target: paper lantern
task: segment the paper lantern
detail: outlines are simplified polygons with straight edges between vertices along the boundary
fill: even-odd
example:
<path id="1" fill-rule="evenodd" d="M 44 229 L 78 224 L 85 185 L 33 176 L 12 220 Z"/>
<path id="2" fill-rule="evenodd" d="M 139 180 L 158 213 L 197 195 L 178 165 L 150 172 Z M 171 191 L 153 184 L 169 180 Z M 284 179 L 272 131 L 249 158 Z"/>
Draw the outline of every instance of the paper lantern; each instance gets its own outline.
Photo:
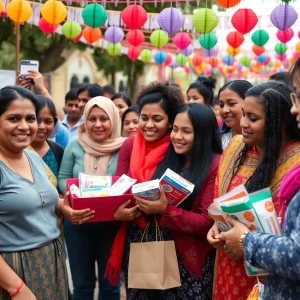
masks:
<path id="1" fill-rule="evenodd" d="M 167 54 L 163 51 L 159 51 L 155 54 L 154 58 L 156 63 L 161 64 L 163 64 L 167 59 Z"/>
<path id="2" fill-rule="evenodd" d="M 193 65 L 196 67 L 200 66 L 203 61 L 203 58 L 201 56 L 197 55 L 198 56 L 194 56 L 192 60 Z"/>
<path id="3" fill-rule="evenodd" d="M 198 9 L 196 13 L 194 14 L 192 18 L 192 22 L 196 30 L 201 33 L 205 34 L 210 32 L 215 29 L 218 24 L 218 18 L 214 11 L 211 9 L 205 8 L 201 8 L 203 9 Z"/>
<path id="4" fill-rule="evenodd" d="M 279 55 L 281 54 L 276 54 L 275 58 L 278 60 L 283 61 L 285 61 L 287 59 L 287 55 L 285 54 Z"/>
<path id="5" fill-rule="evenodd" d="M 135 47 L 131 46 L 128 50 L 128 57 L 133 61 L 137 60 L 140 54 L 140 49 L 139 47 Z"/>
<path id="6" fill-rule="evenodd" d="M 143 62 L 146 63 L 150 62 L 150 61 L 152 58 L 152 53 L 151 51 L 147 49 L 143 49 L 141 52 L 140 57 Z"/>
<path id="7" fill-rule="evenodd" d="M 233 64 L 234 60 L 234 58 L 233 57 L 229 55 L 225 55 L 223 60 L 225 64 L 229 66 Z"/>
<path id="8" fill-rule="evenodd" d="M 300 30 L 298 33 L 298 38 L 300 38 Z"/>
<path id="9" fill-rule="evenodd" d="M 58 26 L 59 25 L 52 25 L 46 22 L 44 18 L 41 18 L 39 21 L 39 27 L 41 30 L 43 32 L 47 34 L 51 34 L 56 31 L 56 30 Z"/>
<path id="10" fill-rule="evenodd" d="M 229 45 L 234 48 L 238 48 L 244 42 L 244 38 L 243 34 L 237 31 L 233 31 L 228 34 L 226 39 Z"/>
<path id="11" fill-rule="evenodd" d="M 179 32 L 181 33 L 178 33 L 174 36 L 173 41 L 174 45 L 178 48 L 182 50 L 186 48 L 190 45 L 192 40 L 191 39 L 188 33 L 184 32 Z"/>
<path id="12" fill-rule="evenodd" d="M 167 66 L 171 65 L 173 60 L 171 55 L 169 54 L 167 54 L 167 58 L 165 62 L 164 63 L 165 66 Z"/>
<path id="13" fill-rule="evenodd" d="M 240 60 L 241 65 L 245 66 L 246 67 L 250 67 L 251 63 L 251 58 L 249 56 L 245 55 L 243 55 Z"/>
<path id="14" fill-rule="evenodd" d="M 258 18 L 256 14 L 250 9 L 240 9 L 236 11 L 232 17 L 231 22 L 234 27 L 237 31 L 242 33 L 245 34 L 249 33 L 256 25 L 258 21 Z"/>
<path id="15" fill-rule="evenodd" d="M 184 17 L 180 10 L 176 8 L 170 7 L 171 8 L 166 8 L 161 11 L 158 17 L 158 23 L 161 28 L 165 31 L 170 34 L 174 34 L 179 31 L 179 29 L 183 26 L 184 22 Z"/>
<path id="16" fill-rule="evenodd" d="M 279 41 L 283 43 L 287 43 L 288 42 L 293 38 L 294 34 L 294 32 L 292 28 L 289 28 L 285 30 L 278 30 L 276 35 Z"/>
<path id="17" fill-rule="evenodd" d="M 99 40 L 101 37 L 102 36 L 101 31 L 99 28 L 95 28 L 89 27 L 88 26 L 83 29 L 83 36 L 87 42 L 87 43 L 91 44 Z"/>
<path id="18" fill-rule="evenodd" d="M 0 13 L 2 13 L 4 8 L 3 2 L 0 0 Z"/>
<path id="19" fill-rule="evenodd" d="M 182 54 L 177 54 L 176 59 L 177 64 L 180 66 L 181 66 L 185 65 L 187 61 L 187 57 Z"/>
<path id="20" fill-rule="evenodd" d="M 263 47 L 256 46 L 258 45 L 253 45 L 252 48 L 252 50 L 254 53 L 255 54 L 258 56 L 264 53 L 265 52 L 265 48 L 262 46 Z"/>
<path id="21" fill-rule="evenodd" d="M 262 55 L 256 57 L 257 61 L 262 64 L 266 62 L 267 60 L 267 55 L 266 54 L 262 54 Z"/>
<path id="22" fill-rule="evenodd" d="M 124 38 L 124 34 L 123 30 L 120 27 L 114 26 L 110 27 L 105 31 L 105 37 L 108 42 L 114 44 L 120 43 Z"/>
<path id="23" fill-rule="evenodd" d="M 146 23 L 148 16 L 146 11 L 143 7 L 139 5 L 134 4 L 126 7 L 121 13 L 121 18 L 124 24 L 130 29 L 139 29 Z"/>
<path id="24" fill-rule="evenodd" d="M 217 43 L 217 39 L 216 35 L 212 32 L 209 32 L 211 33 L 201 35 L 199 41 L 200 45 L 205 49 L 209 49 L 208 50 L 214 47 Z"/>
<path id="25" fill-rule="evenodd" d="M 73 39 L 74 42 L 77 42 L 81 39 L 82 35 L 82 31 L 78 36 Z"/>
<path id="26" fill-rule="evenodd" d="M 44 19 L 50 24 L 55 25 L 55 24 L 59 24 L 64 21 L 67 16 L 67 9 L 65 5 L 60 1 L 54 0 L 49 0 L 43 4 L 41 10 L 41 14 Z"/>
<path id="27" fill-rule="evenodd" d="M 272 12 L 270 16 L 271 21 L 275 27 L 281 30 L 283 30 L 287 29 L 293 25 L 296 21 L 298 17 L 298 15 L 296 11 L 292 6 L 288 5 L 278 5 Z"/>
<path id="28" fill-rule="evenodd" d="M 275 52 L 280 55 L 284 54 L 287 50 L 287 46 L 283 43 L 279 42 L 281 43 L 277 43 L 275 46 Z"/>
<path id="29" fill-rule="evenodd" d="M 85 7 L 82 12 L 82 17 L 86 25 L 93 28 L 99 27 L 105 24 L 105 23 L 107 19 L 107 13 L 104 7 L 101 5 L 97 3 L 92 3 L 94 4 L 90 4 Z"/>
<path id="30" fill-rule="evenodd" d="M 188 57 L 189 56 L 193 53 L 194 49 L 192 45 L 189 45 L 188 47 L 182 50 L 179 50 L 179 52 Z"/>
<path id="31" fill-rule="evenodd" d="M 230 56 L 234 57 L 240 53 L 240 48 L 238 47 L 239 48 L 234 48 L 230 46 L 227 47 L 227 52 Z"/>
<path id="32" fill-rule="evenodd" d="M 234 6 L 241 2 L 241 0 L 216 0 L 218 4 L 224 7 L 229 8 Z"/>
<path id="33" fill-rule="evenodd" d="M 126 39 L 130 45 L 134 46 L 138 46 L 144 42 L 145 41 L 145 37 L 143 32 L 139 29 L 133 29 L 135 30 L 130 30 L 126 35 Z"/>
<path id="34" fill-rule="evenodd" d="M 217 57 L 214 56 L 210 57 L 209 62 L 209 64 L 212 66 L 210 67 L 216 68 L 218 66 L 218 62 L 219 62 Z"/>
<path id="35" fill-rule="evenodd" d="M 298 42 L 297 43 L 295 47 L 297 52 L 300 52 L 300 41 Z"/>
<path id="36" fill-rule="evenodd" d="M 208 50 L 204 49 L 204 54 L 206 57 L 210 57 L 216 54 L 217 53 L 217 49 L 215 48 L 213 48 Z"/>
<path id="37" fill-rule="evenodd" d="M 82 29 L 79 23 L 78 23 L 74 21 L 68 21 L 67 23 L 66 21 L 62 27 L 63 33 L 67 38 L 72 39 L 76 38 L 80 33 L 81 33 Z"/>
<path id="38" fill-rule="evenodd" d="M 263 46 L 267 43 L 269 39 L 269 35 L 267 31 L 263 30 L 257 30 L 252 34 L 251 38 L 253 43 L 258 46 Z"/>
<path id="39" fill-rule="evenodd" d="M 8 16 L 16 23 L 21 23 L 25 22 L 31 17 L 32 13 L 32 9 L 30 3 L 24 0 L 13 0 L 7 4 L 7 6 L 6 11 Z"/>
<path id="40" fill-rule="evenodd" d="M 150 41 L 154 47 L 160 48 L 164 46 L 168 43 L 168 36 L 167 32 L 166 32 L 162 30 L 156 30 L 152 32 L 150 36 Z"/>
<path id="41" fill-rule="evenodd" d="M 113 57 L 117 56 L 121 51 L 122 49 L 122 45 L 119 43 L 109 43 L 107 47 L 107 50 L 110 56 L 111 55 Z"/>

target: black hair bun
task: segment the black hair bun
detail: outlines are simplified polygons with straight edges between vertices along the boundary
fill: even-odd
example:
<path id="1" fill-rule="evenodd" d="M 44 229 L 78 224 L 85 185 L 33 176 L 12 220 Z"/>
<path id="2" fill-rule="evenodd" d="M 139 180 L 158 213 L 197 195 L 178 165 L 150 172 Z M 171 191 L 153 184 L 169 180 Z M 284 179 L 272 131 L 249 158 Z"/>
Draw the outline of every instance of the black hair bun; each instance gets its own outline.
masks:
<path id="1" fill-rule="evenodd" d="M 201 83 L 207 87 L 211 89 L 214 89 L 216 86 L 216 79 L 212 76 L 207 77 L 203 76 L 199 76 L 197 80 L 197 81 Z"/>

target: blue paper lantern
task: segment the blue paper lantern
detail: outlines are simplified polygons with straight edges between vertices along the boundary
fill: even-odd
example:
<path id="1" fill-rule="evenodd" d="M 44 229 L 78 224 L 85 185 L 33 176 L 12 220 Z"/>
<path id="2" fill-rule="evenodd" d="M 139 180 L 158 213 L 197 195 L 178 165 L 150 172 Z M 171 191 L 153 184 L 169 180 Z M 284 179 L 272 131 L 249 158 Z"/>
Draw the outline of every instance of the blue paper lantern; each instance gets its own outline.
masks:
<path id="1" fill-rule="evenodd" d="M 155 54 L 154 58 L 156 63 L 161 64 L 163 64 L 167 59 L 167 54 L 163 51 L 159 51 Z"/>
<path id="2" fill-rule="evenodd" d="M 263 55 L 257 56 L 257 61 L 262 64 L 267 60 L 267 55 L 265 54 L 261 54 Z"/>
<path id="3" fill-rule="evenodd" d="M 234 60 L 234 58 L 230 55 L 225 55 L 223 61 L 224 59 L 224 63 L 229 66 L 231 66 L 233 64 Z"/>

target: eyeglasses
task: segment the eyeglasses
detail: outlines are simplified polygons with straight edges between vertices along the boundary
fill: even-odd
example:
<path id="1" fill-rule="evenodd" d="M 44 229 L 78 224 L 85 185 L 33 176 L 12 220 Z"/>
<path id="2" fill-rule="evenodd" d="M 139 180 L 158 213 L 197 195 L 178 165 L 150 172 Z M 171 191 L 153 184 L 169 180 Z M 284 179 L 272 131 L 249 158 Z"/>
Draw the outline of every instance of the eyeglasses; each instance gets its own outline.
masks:
<path id="1" fill-rule="evenodd" d="M 300 94 L 295 93 L 291 93 L 291 98 L 292 102 L 295 107 L 300 108 Z"/>

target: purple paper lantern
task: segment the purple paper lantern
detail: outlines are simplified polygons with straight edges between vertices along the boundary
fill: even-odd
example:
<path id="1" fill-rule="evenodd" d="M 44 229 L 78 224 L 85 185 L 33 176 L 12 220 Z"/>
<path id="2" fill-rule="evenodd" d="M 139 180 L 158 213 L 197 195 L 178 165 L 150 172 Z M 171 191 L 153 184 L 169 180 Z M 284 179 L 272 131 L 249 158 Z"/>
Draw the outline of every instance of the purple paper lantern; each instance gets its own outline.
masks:
<path id="1" fill-rule="evenodd" d="M 174 68 L 180 67 L 179 66 L 176 61 L 177 60 L 173 60 L 171 66 Z"/>
<path id="2" fill-rule="evenodd" d="M 178 49 L 180 53 L 181 53 L 186 56 L 190 56 L 193 52 L 193 50 L 194 50 L 192 45 L 189 45 L 186 49 L 182 50 Z"/>
<path id="3" fill-rule="evenodd" d="M 204 54 L 206 57 L 210 57 L 216 54 L 217 50 L 216 48 L 214 48 L 207 50 L 208 49 L 204 49 Z"/>
<path id="4" fill-rule="evenodd" d="M 158 23 L 159 25 L 162 29 L 170 34 L 174 34 L 179 31 L 179 30 L 183 25 L 184 21 L 184 17 L 182 13 L 176 8 L 170 7 L 171 8 L 166 8 L 161 11 L 158 17 Z"/>
<path id="5" fill-rule="evenodd" d="M 114 27 L 109 27 L 105 32 L 105 37 L 109 43 L 116 44 L 121 42 L 124 38 L 124 34 L 123 30 L 119 27 L 118 27 L 112 26 Z"/>
<path id="6" fill-rule="evenodd" d="M 271 21 L 275 27 L 281 30 L 285 30 L 291 27 L 296 21 L 298 17 L 298 15 L 296 11 L 292 6 L 286 4 L 284 5 L 280 5 L 275 8 L 272 12 L 270 17 Z"/>

